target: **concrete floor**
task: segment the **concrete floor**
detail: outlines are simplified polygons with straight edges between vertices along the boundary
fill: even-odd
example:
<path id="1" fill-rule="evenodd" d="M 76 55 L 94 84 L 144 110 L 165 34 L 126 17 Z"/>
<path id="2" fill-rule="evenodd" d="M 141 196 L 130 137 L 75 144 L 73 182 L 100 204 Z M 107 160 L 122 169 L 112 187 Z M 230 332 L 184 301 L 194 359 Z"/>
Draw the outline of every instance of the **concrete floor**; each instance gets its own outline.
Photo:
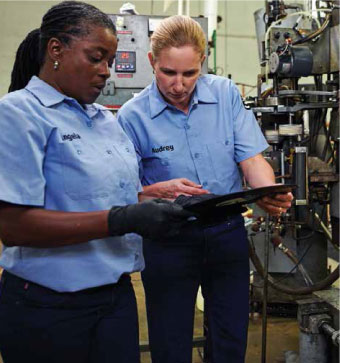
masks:
<path id="1" fill-rule="evenodd" d="M 298 352 L 299 338 L 299 331 L 297 323 L 295 319 L 291 319 L 274 317 L 268 317 L 267 340 L 267 363 L 284 363 L 284 351 L 293 350 Z M 261 363 L 262 330 L 261 319 L 260 314 L 255 314 L 250 320 L 248 335 L 248 345 L 246 363 Z M 139 316 L 140 332 L 140 341 L 148 341 L 146 315 L 144 301 L 144 292 L 140 276 L 141 275 L 137 273 L 132 275 L 132 279 L 137 298 Z M 196 308 L 195 325 L 194 334 L 196 338 L 202 336 L 203 324 L 203 313 Z M 193 363 L 203 363 L 199 353 L 199 348 L 193 348 Z M 151 363 L 150 353 L 144 351 L 141 355 L 141 363 Z"/>

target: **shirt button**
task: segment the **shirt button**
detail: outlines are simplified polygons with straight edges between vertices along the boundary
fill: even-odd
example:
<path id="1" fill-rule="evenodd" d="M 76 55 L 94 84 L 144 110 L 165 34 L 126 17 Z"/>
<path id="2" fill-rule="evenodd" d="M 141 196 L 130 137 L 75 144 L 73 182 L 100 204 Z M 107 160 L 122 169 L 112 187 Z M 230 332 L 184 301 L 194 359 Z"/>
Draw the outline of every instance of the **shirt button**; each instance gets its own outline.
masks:
<path id="1" fill-rule="evenodd" d="M 229 141 L 225 141 L 225 145 L 228 145 L 229 143 Z"/>
<path id="2" fill-rule="evenodd" d="M 87 125 L 89 128 L 93 128 L 93 123 L 91 122 L 87 122 Z"/>
<path id="3" fill-rule="evenodd" d="M 125 184 L 122 180 L 119 185 L 120 185 L 121 188 L 124 188 Z"/>
<path id="4" fill-rule="evenodd" d="M 83 152 L 81 150 L 77 150 L 77 154 L 79 155 Z"/>
<path id="5" fill-rule="evenodd" d="M 200 154 L 199 153 L 195 153 L 194 156 L 195 158 L 199 158 Z"/>
<path id="6" fill-rule="evenodd" d="M 112 151 L 110 150 L 105 151 L 108 153 L 106 154 L 112 154 Z"/>
<path id="7" fill-rule="evenodd" d="M 128 152 L 130 152 L 129 148 L 127 147 L 124 149 Z"/>
<path id="8" fill-rule="evenodd" d="M 203 186 L 207 186 L 209 184 L 207 182 L 203 182 L 202 184 Z"/>

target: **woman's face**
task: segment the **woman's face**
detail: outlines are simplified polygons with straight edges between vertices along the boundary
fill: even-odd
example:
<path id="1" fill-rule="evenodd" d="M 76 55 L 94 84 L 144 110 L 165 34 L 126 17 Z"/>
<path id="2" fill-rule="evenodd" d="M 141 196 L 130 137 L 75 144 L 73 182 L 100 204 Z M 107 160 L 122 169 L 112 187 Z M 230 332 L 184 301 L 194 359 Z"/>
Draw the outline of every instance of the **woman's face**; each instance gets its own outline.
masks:
<path id="1" fill-rule="evenodd" d="M 88 104 L 93 103 L 100 93 L 110 75 L 110 69 L 113 63 L 117 47 L 117 40 L 110 30 L 106 28 L 97 26 L 92 26 L 88 35 L 84 37 L 75 39 L 67 46 L 62 45 L 59 57 L 59 66 L 58 70 L 54 71 L 54 77 L 53 86 L 67 96 L 74 98 L 81 104 Z"/>
<path id="2" fill-rule="evenodd" d="M 176 107 L 185 111 L 187 110 L 191 96 L 194 90 L 197 80 L 200 75 L 202 64 L 206 56 L 201 57 L 200 53 L 195 50 L 193 46 L 188 45 L 177 48 L 173 47 L 167 48 L 162 50 L 157 58 L 158 59 L 153 59 L 151 53 L 149 53 L 149 60 L 154 70 L 157 84 L 159 89 L 166 101 Z"/>

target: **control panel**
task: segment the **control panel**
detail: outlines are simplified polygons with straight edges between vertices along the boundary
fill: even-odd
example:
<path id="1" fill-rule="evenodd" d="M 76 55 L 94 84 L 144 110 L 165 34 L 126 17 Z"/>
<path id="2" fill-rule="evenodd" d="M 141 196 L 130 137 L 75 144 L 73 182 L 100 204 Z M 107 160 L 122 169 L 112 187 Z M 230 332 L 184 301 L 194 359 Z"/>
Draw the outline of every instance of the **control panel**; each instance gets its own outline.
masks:
<path id="1" fill-rule="evenodd" d="M 132 73 L 136 72 L 136 52 L 134 51 L 118 51 L 116 52 L 115 65 L 115 72 L 119 72 Z"/>

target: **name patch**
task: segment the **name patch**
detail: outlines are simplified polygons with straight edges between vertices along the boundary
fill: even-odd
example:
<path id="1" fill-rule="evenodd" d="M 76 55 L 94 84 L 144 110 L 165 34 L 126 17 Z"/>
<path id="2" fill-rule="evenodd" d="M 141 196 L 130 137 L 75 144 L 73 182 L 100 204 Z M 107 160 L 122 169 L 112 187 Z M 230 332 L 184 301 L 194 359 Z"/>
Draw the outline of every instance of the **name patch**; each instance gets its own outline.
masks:
<path id="1" fill-rule="evenodd" d="M 62 140 L 64 141 L 68 140 L 69 141 L 73 141 L 75 139 L 81 139 L 80 135 L 75 133 L 71 133 L 73 134 L 66 134 L 62 135 Z"/>
<path id="2" fill-rule="evenodd" d="M 155 153 L 159 153 L 165 151 L 174 151 L 174 146 L 172 145 L 168 145 L 166 146 L 161 146 L 157 148 L 152 148 L 152 152 Z"/>

